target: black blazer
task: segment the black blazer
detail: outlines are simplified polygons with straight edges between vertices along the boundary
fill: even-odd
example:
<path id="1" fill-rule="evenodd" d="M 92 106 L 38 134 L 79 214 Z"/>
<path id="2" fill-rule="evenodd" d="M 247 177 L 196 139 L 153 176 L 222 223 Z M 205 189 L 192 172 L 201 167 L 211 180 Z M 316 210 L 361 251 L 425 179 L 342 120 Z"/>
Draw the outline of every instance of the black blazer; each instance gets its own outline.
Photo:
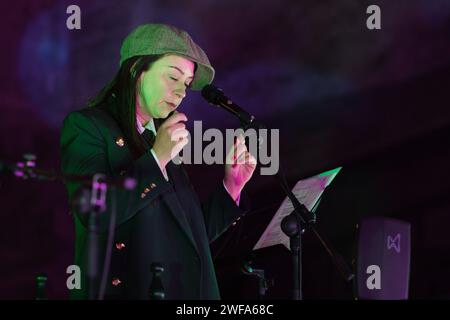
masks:
<path id="1" fill-rule="evenodd" d="M 134 159 L 122 132 L 117 123 L 107 112 L 98 108 L 87 108 L 69 114 L 64 121 L 61 137 L 62 172 L 68 174 L 84 174 L 103 173 L 112 177 L 129 176 L 136 179 L 137 187 L 132 191 L 117 189 L 115 197 L 117 205 L 116 227 L 106 291 L 106 298 L 133 299 L 149 299 L 149 288 L 152 278 L 150 267 L 153 262 L 161 262 L 165 270 L 161 276 L 167 299 L 220 299 L 219 291 L 209 245 L 215 239 L 244 212 L 235 203 L 224 188 L 222 181 L 212 193 L 208 201 L 201 205 L 185 171 L 182 166 L 171 162 L 166 166 L 169 176 L 169 183 L 165 180 L 156 162 L 149 151 L 137 159 Z M 86 275 L 87 267 L 87 216 L 72 209 L 76 231 L 75 262 L 81 269 L 82 286 L 80 290 L 76 289 L 71 290 L 71 298 L 87 299 Z M 104 254 L 107 243 L 107 232 L 110 220 L 110 211 L 99 215 L 100 258 L 99 272 L 103 269 Z M 70 202 L 81 189 L 79 183 L 66 183 Z M 111 203 L 111 193 L 107 198 L 107 204 Z"/>

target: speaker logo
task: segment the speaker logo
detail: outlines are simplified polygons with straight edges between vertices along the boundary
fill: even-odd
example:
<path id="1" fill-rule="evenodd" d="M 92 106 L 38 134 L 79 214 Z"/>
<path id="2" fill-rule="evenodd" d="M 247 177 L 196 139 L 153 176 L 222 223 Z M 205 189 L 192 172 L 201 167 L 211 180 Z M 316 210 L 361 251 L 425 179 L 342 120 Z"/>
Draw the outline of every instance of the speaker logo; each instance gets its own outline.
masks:
<path id="1" fill-rule="evenodd" d="M 387 249 L 390 250 L 393 248 L 397 253 L 400 253 L 401 249 L 400 244 L 400 234 L 398 234 L 394 237 L 388 236 L 387 239 Z"/>

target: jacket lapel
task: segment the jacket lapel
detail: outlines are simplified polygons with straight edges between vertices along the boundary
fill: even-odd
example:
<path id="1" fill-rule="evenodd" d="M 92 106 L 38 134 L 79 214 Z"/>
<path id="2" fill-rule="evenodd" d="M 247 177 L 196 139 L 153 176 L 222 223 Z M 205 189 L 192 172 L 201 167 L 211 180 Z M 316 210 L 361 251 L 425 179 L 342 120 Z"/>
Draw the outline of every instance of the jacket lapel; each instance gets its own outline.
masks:
<path id="1" fill-rule="evenodd" d="M 169 181 L 171 184 L 172 192 L 165 193 L 163 199 L 175 219 L 191 243 L 194 249 L 198 252 L 198 248 L 192 233 L 191 228 L 187 220 L 186 215 L 181 205 L 173 186 L 174 185 L 181 181 L 177 173 L 179 171 L 171 161 L 167 166 L 167 171 L 169 175 Z M 121 131 L 115 122 L 106 115 L 110 132 L 113 135 L 112 140 L 109 144 L 109 150 L 108 155 L 110 163 L 114 171 L 119 171 L 121 167 L 126 167 L 133 159 L 131 151 L 128 147 L 128 143 L 125 139 Z M 147 142 L 143 138 L 143 141 L 149 149 L 150 147 Z"/>
<path id="2" fill-rule="evenodd" d="M 187 236 L 191 242 L 195 250 L 199 253 L 198 247 L 194 237 L 185 212 L 181 206 L 180 200 L 178 199 L 176 191 L 173 187 L 173 185 L 180 181 L 178 174 L 179 169 L 170 161 L 166 167 L 169 177 L 169 181 L 172 185 L 173 192 L 168 193 L 164 198 L 165 202 L 170 209 L 172 214 L 178 222 L 180 226 Z"/>
<path id="3" fill-rule="evenodd" d="M 173 162 L 169 160 L 169 162 L 166 166 L 166 170 L 168 174 L 169 178 L 169 182 L 172 188 L 172 192 L 166 193 L 164 197 L 164 201 L 170 210 L 175 219 L 190 241 L 195 250 L 199 252 L 195 239 L 192 234 L 192 230 L 187 219 L 186 214 L 181 206 L 179 199 L 178 199 L 176 191 L 174 187 L 180 180 L 178 173 L 179 170 Z M 152 148 L 144 138 L 143 140 L 148 149 Z"/>

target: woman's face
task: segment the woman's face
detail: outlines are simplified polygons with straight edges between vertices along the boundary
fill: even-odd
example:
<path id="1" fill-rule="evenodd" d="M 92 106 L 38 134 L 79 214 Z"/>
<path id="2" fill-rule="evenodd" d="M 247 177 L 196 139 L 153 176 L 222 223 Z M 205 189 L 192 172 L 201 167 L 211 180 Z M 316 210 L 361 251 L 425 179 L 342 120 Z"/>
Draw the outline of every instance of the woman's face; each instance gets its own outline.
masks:
<path id="1" fill-rule="evenodd" d="M 136 99 L 137 103 L 137 113 L 145 119 L 154 118 L 165 118 L 180 105 L 183 99 L 186 95 L 186 90 L 190 85 L 193 79 L 194 73 L 194 63 L 188 59 L 175 55 L 166 55 L 153 63 L 147 71 L 142 72 L 138 80 L 137 85 Z"/>

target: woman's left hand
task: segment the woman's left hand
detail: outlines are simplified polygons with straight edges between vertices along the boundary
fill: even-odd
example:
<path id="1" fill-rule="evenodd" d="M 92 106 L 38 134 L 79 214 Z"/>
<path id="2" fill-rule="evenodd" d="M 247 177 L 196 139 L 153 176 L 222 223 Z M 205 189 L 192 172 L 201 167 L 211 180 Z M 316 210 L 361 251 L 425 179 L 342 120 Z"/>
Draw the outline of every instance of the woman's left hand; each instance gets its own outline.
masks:
<path id="1" fill-rule="evenodd" d="M 251 178 L 256 167 L 257 162 L 253 155 L 250 154 L 247 149 L 244 138 L 241 136 L 235 140 L 235 142 L 227 154 L 225 166 L 225 174 L 224 183 L 227 189 L 234 200 L 237 200 L 244 186 Z"/>

